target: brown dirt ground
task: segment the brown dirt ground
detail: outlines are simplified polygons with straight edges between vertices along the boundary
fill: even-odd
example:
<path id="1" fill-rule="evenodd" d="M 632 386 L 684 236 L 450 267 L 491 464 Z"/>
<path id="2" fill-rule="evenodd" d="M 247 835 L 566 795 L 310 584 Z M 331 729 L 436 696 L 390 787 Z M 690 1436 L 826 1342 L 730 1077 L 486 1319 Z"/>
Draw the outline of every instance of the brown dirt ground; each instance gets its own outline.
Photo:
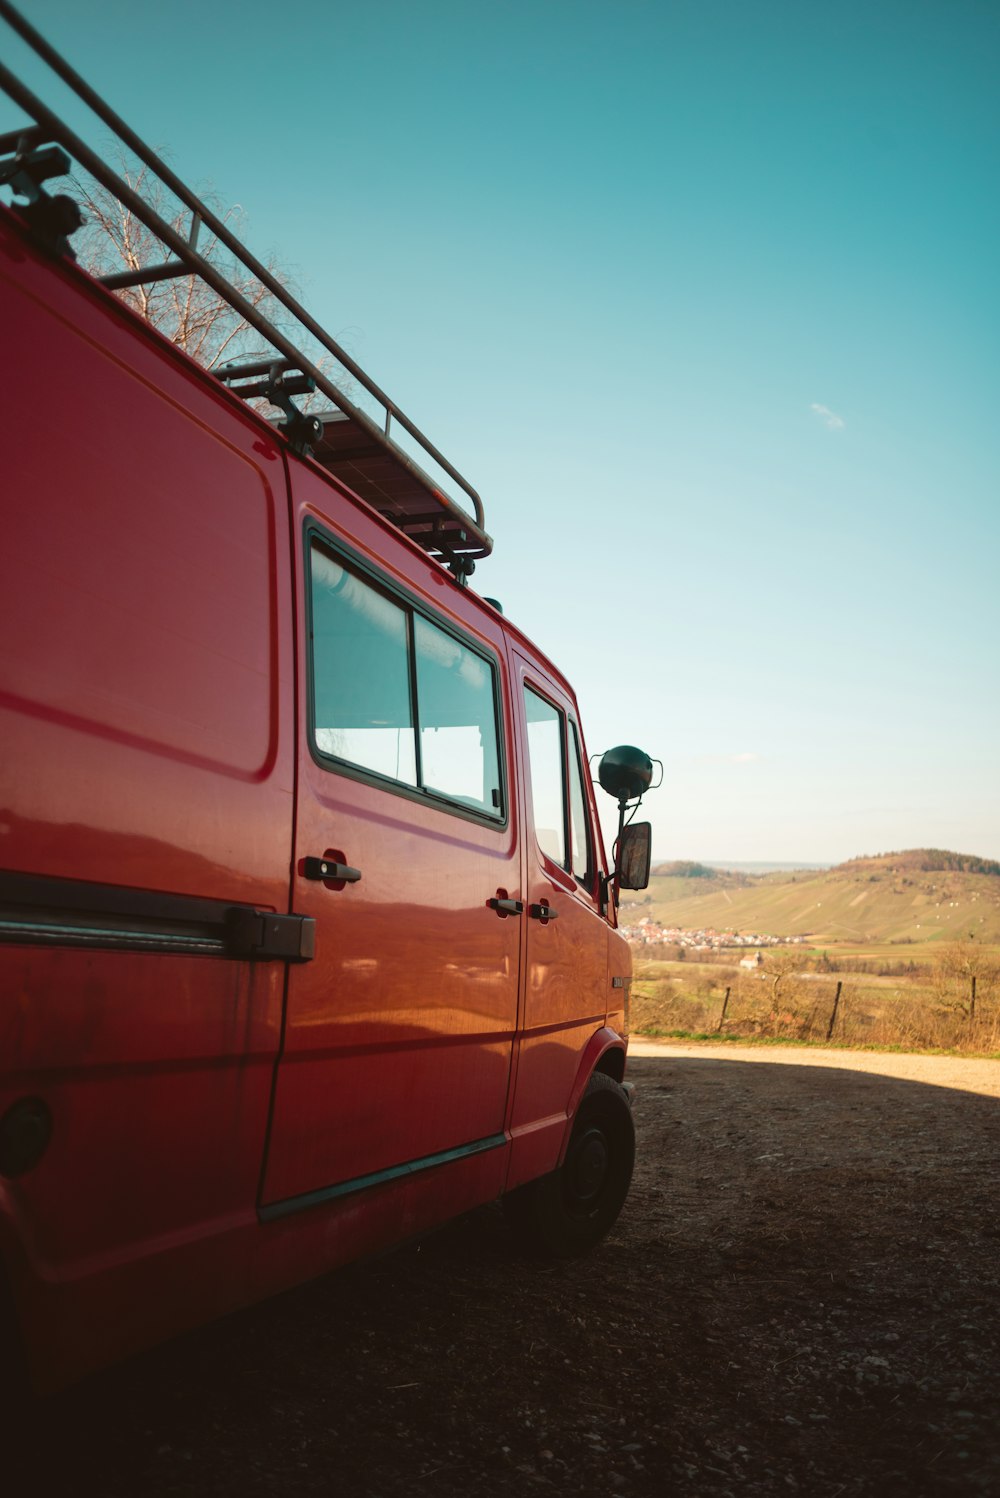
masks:
<path id="1" fill-rule="evenodd" d="M 807 1494 L 811 1497 L 1000 1493 L 1000 1230 L 997 1159 L 1000 1136 L 1000 1062 L 644 1044 L 630 1062 L 641 1151 L 631 1197 L 615 1233 L 588 1261 L 552 1268 L 517 1256 L 498 1210 L 478 1212 L 425 1241 L 315 1283 L 142 1356 L 28 1412 L 3 1444 L 3 1490 L 13 1498 L 28 1494 L 175 1495 L 498 1495 Z"/>

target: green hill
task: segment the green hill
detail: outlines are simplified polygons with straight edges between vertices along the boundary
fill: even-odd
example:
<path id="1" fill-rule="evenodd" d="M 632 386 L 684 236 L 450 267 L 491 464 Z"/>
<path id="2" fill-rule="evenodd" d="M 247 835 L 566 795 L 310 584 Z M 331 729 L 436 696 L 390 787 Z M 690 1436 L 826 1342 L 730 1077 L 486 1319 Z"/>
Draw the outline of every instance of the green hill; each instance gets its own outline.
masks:
<path id="1" fill-rule="evenodd" d="M 803 935 L 818 943 L 884 944 L 964 939 L 971 934 L 984 943 L 1000 943 L 1000 864 L 943 850 L 919 849 L 855 859 L 824 872 L 804 871 L 757 876 L 713 871 L 692 876 L 677 865 L 661 865 L 655 870 L 648 890 L 622 900 L 622 919 L 629 924 L 645 914 L 667 926 L 695 929 L 711 928 L 783 936 Z"/>

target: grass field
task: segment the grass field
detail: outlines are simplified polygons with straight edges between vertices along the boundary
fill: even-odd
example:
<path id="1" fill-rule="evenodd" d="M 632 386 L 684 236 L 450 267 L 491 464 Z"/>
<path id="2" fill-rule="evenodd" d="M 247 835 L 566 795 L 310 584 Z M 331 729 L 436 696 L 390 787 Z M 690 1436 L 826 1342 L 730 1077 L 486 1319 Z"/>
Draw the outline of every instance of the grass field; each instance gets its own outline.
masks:
<path id="1" fill-rule="evenodd" d="M 697 865 L 654 872 L 648 891 L 622 901 L 622 923 L 636 933 L 632 1026 L 635 1033 L 827 1043 L 961 1051 L 1000 1056 L 1000 873 L 955 868 L 956 854 L 915 851 L 855 861 L 832 870 L 771 873 L 760 876 L 714 872 Z M 801 944 L 759 944 L 759 967 L 748 970 L 739 961 L 756 954 L 744 947 L 723 947 L 724 932 L 770 938 L 806 937 Z M 639 934 L 660 944 L 638 945 Z"/>
<path id="2" fill-rule="evenodd" d="M 915 953 L 914 972 L 890 975 L 855 970 L 854 963 L 876 968 L 884 961 L 884 948 L 857 948 L 849 956 L 827 951 L 823 971 L 749 971 L 721 961 L 672 961 L 636 952 L 631 1011 L 632 1033 L 656 1036 L 773 1041 L 945 1051 L 1000 1057 L 1000 949 L 991 956 L 982 951 L 974 1005 L 968 975 L 946 972 L 930 952 Z M 801 963 L 814 963 L 816 958 L 803 948 L 772 949 Z"/>

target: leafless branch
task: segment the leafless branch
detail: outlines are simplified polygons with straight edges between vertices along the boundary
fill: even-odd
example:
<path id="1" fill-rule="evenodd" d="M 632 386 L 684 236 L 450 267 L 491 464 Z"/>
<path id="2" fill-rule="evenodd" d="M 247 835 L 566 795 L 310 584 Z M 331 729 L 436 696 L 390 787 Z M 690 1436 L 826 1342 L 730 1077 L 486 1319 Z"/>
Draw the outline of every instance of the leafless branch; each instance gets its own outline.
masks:
<path id="1" fill-rule="evenodd" d="M 136 313 L 204 367 L 213 371 L 234 360 L 267 356 L 267 341 L 221 296 L 194 273 L 119 289 L 115 294 Z M 100 278 L 157 265 L 172 258 L 172 253 L 128 206 L 92 178 L 73 178 L 73 188 L 86 222 L 73 241 L 81 266 Z M 222 244 L 217 236 L 203 229 L 197 248 L 204 259 L 221 272 L 234 291 L 279 328 L 288 319 L 280 300 Z M 120 152 L 114 166 L 121 177 L 180 238 L 190 238 L 191 212 L 175 200 L 161 180 L 144 165 L 135 166 Z M 240 207 L 223 208 L 212 194 L 201 194 L 237 237 L 242 237 L 245 215 Z M 347 392 L 354 386 L 330 357 L 314 349 L 311 360 Z M 289 279 L 271 257 L 263 261 L 271 277 L 291 291 Z M 319 394 L 300 402 L 306 410 L 329 406 L 328 398 Z"/>

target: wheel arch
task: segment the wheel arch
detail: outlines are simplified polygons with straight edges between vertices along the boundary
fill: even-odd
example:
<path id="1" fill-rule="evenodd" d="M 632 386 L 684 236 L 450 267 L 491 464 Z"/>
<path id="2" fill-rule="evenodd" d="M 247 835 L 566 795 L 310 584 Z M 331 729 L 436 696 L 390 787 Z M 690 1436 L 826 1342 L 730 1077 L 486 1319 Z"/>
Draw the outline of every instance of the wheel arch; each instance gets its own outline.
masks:
<path id="1" fill-rule="evenodd" d="M 578 1071 L 569 1101 L 567 1122 L 559 1154 L 559 1165 L 564 1160 L 577 1111 L 591 1077 L 596 1071 L 608 1076 L 620 1084 L 624 1076 L 626 1053 L 625 1044 L 620 1034 L 604 1025 L 591 1038 L 583 1052 Z"/>

